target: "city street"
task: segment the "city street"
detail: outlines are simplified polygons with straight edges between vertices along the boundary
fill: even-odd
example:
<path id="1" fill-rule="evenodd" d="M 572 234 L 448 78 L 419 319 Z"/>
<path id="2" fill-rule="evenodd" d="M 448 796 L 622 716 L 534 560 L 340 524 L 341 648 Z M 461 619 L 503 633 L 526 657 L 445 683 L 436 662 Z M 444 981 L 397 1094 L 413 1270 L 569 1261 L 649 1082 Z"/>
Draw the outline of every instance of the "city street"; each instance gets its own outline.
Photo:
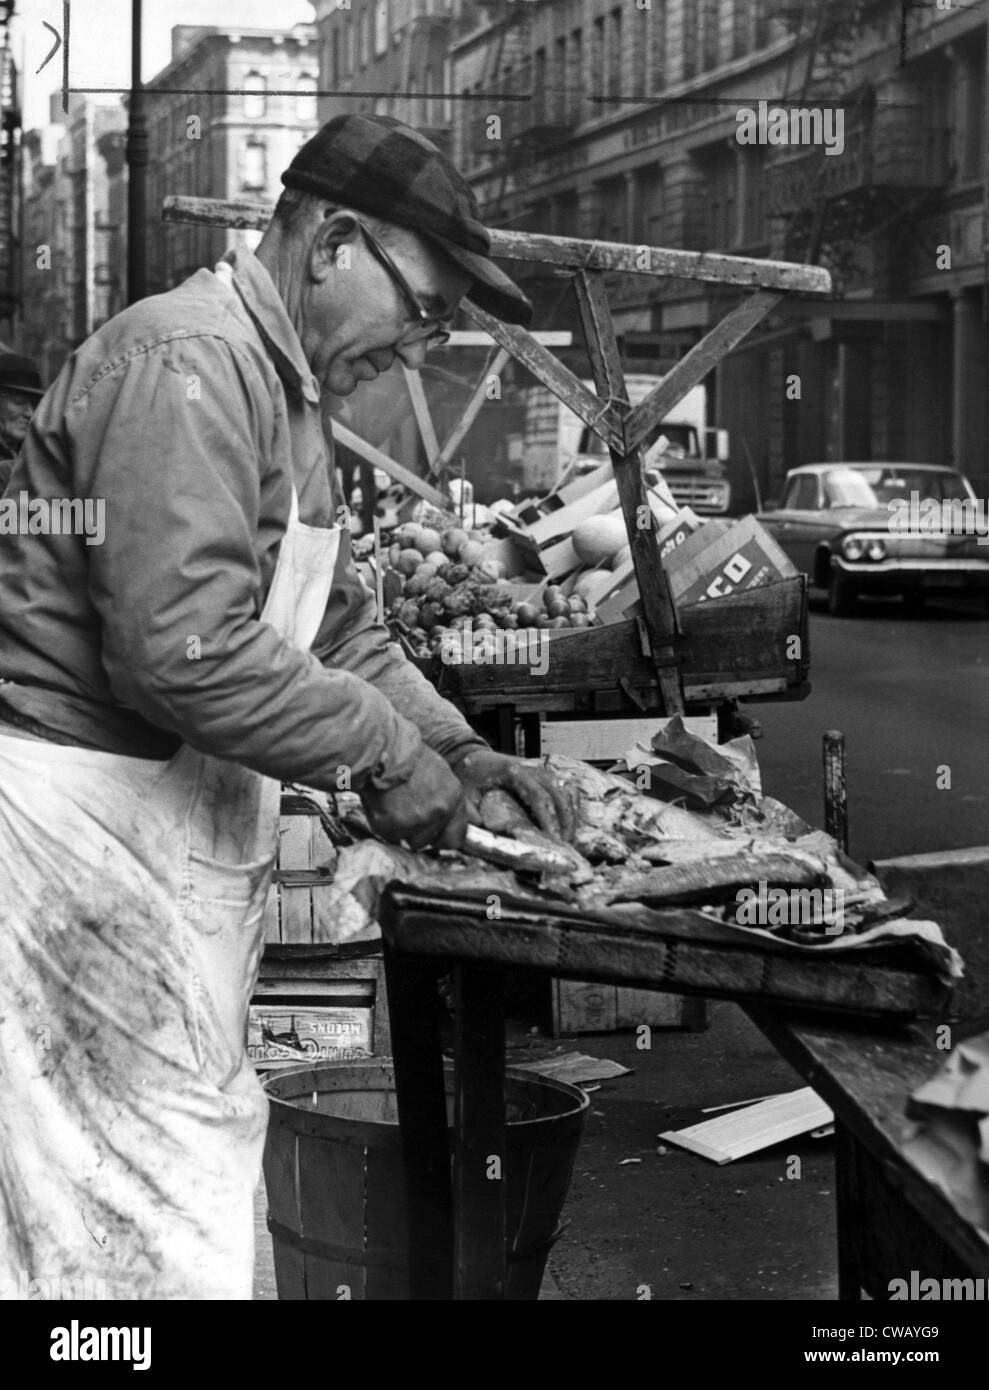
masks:
<path id="1" fill-rule="evenodd" d="M 764 789 L 817 825 L 823 818 L 822 735 L 827 729 L 841 730 L 847 738 L 849 850 L 859 861 L 989 843 L 989 741 L 986 734 L 986 713 L 989 706 L 989 620 L 974 601 L 932 602 L 922 618 L 907 618 L 896 599 L 861 603 L 861 617 L 831 618 L 818 607 L 811 612 L 811 695 L 804 703 L 750 706 L 762 722 L 765 736 L 758 746 Z M 949 768 L 950 788 L 938 789 L 939 769 Z"/>
<path id="2" fill-rule="evenodd" d="M 583 1300 L 836 1299 L 833 1142 L 804 1137 L 721 1167 L 667 1144 L 659 1153 L 656 1134 L 700 1122 L 702 1109 L 800 1087 L 803 1083 L 734 1004 L 721 1002 L 710 1005 L 710 1028 L 701 1034 L 654 1033 L 652 1051 L 638 1051 L 630 1034 L 583 1036 L 564 1045 L 614 1059 L 635 1070 L 592 1093 L 592 1106 L 566 1212 L 572 1224 L 549 1259 L 557 1296 Z M 758 747 L 765 789 L 818 825 L 823 819 L 821 735 L 839 728 L 847 736 L 850 851 L 860 860 L 989 843 L 986 716 L 989 699 L 989 621 L 975 603 L 932 604 L 923 618 L 907 619 L 896 602 L 865 604 L 855 619 L 833 619 L 815 606 L 810 617 L 813 694 L 803 703 L 754 705 L 766 732 Z M 939 764 L 950 768 L 951 790 L 936 788 Z M 800 1160 L 800 1178 L 789 1177 L 794 1155 Z"/>

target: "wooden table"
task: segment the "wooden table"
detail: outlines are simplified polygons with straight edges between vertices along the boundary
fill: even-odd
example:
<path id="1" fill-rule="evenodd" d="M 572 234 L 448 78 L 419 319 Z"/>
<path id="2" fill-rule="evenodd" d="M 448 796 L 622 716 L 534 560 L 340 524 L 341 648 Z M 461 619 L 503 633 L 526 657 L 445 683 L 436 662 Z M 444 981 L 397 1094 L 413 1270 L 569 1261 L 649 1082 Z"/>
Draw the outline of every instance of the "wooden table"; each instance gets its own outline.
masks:
<path id="1" fill-rule="evenodd" d="M 448 925 L 429 921 L 415 892 L 394 888 L 384 895 L 382 918 L 399 1115 L 403 1134 L 410 1219 L 410 1264 L 413 1299 L 498 1299 L 504 1297 L 506 1268 L 503 1184 L 489 1179 L 489 1158 L 505 1152 L 505 1122 L 502 1096 L 505 1055 L 503 998 L 505 970 L 526 969 L 585 979 L 620 980 L 641 988 L 670 989 L 669 962 L 651 974 L 647 956 L 636 941 L 616 948 L 605 966 L 592 970 L 584 927 L 515 924 L 506 936 L 452 919 Z M 751 1002 L 747 1009 L 769 1038 L 836 1112 L 840 1298 L 858 1298 L 860 1289 L 885 1298 L 889 1280 L 919 1269 L 925 1277 L 989 1276 L 989 1245 L 906 1158 L 901 1149 L 909 1125 L 903 1110 L 909 1093 L 937 1070 L 947 1055 L 935 1046 L 937 1018 L 918 1024 L 845 1020 Z M 890 896 L 911 890 L 967 959 L 970 975 L 952 1002 L 955 1040 L 989 1026 L 989 944 L 981 939 L 981 914 L 989 884 L 989 849 L 956 856 L 927 856 L 875 866 Z M 455 1094 L 452 1186 L 436 982 L 446 972 L 454 977 Z"/>

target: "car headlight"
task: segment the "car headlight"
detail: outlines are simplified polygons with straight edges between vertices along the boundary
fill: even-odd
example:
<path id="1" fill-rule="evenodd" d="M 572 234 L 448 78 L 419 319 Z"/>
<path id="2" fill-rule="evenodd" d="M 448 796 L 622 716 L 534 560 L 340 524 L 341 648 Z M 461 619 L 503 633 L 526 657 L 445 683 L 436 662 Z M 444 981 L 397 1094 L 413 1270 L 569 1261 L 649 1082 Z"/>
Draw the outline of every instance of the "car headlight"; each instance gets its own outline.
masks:
<path id="1" fill-rule="evenodd" d="M 866 556 L 869 561 L 876 562 L 882 561 L 886 556 L 886 546 L 884 542 L 881 538 L 872 538 L 867 542 L 865 550 Z"/>
<path id="2" fill-rule="evenodd" d="M 850 561 L 855 562 L 861 559 L 865 550 L 865 546 L 862 538 L 854 535 L 851 535 L 844 538 L 841 543 L 841 552 L 844 557 Z"/>

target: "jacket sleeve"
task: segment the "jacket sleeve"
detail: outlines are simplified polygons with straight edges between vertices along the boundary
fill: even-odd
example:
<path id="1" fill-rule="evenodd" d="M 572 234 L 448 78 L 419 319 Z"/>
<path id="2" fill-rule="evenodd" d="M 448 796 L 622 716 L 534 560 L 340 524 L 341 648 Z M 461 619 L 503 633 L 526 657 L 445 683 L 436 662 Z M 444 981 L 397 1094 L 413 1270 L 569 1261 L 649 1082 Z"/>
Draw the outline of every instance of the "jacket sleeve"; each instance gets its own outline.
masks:
<path id="1" fill-rule="evenodd" d="M 451 703 L 443 698 L 391 638 L 387 628 L 376 617 L 376 596 L 362 580 L 351 558 L 349 532 L 343 532 L 340 562 L 337 567 L 337 577 L 313 651 L 330 668 L 351 670 L 386 695 L 399 714 L 416 725 L 425 743 L 446 759 L 453 762 L 475 747 L 489 748 Z"/>
<path id="2" fill-rule="evenodd" d="M 253 361 L 222 338 L 203 336 L 177 338 L 132 353 L 73 401 L 65 421 L 81 494 L 106 499 L 105 540 L 89 552 L 89 587 L 102 627 L 102 659 L 115 697 L 160 727 L 174 732 L 199 751 L 241 763 L 260 773 L 325 789 L 339 787 L 339 768 L 348 768 L 351 786 L 392 787 L 408 778 L 422 747 L 419 731 L 381 692 L 352 670 L 325 667 L 313 654 L 293 647 L 260 618 L 262 577 L 256 550 L 262 488 L 273 433 L 288 426 L 278 394 Z M 187 388 L 196 377 L 200 392 Z"/>

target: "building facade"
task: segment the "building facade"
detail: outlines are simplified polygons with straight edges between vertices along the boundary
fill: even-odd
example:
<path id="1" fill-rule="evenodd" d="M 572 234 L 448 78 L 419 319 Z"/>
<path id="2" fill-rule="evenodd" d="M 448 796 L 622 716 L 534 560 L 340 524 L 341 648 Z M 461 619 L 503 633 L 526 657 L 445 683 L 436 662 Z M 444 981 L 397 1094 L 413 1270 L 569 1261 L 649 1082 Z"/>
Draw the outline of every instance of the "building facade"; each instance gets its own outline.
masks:
<path id="1" fill-rule="evenodd" d="M 186 26 L 173 28 L 173 61 L 146 85 L 151 160 L 148 170 L 148 292 L 168 290 L 199 268 L 216 263 L 230 246 L 246 241 L 253 245 L 258 236 L 212 228 L 159 222 L 162 201 L 166 195 L 182 194 L 231 200 L 274 201 L 281 190 L 280 175 L 318 126 L 316 93 L 319 71 L 315 29 L 305 24 L 286 30 L 226 29 Z"/>
<path id="2" fill-rule="evenodd" d="M 19 281 L 22 159 L 19 77 L 10 42 L 10 22 L 13 16 L 14 0 L 0 0 L 0 343 L 6 342 L 9 347 L 17 333 L 21 295 Z"/>
<path id="3" fill-rule="evenodd" d="M 117 287 L 124 268 L 114 258 L 111 228 L 108 223 L 109 185 L 107 165 L 98 148 L 110 137 L 121 138 L 126 117 L 118 102 L 71 94 L 68 113 L 62 113 L 60 92 L 51 101 L 52 124 L 27 133 L 24 140 L 22 277 L 22 341 L 24 350 L 39 360 L 46 383 L 57 373 L 69 352 L 120 308 Z"/>
<path id="4" fill-rule="evenodd" d="M 451 48 L 458 35 L 473 27 L 479 6 L 472 0 L 354 0 L 342 7 L 338 0 L 313 0 L 320 50 L 320 117 L 323 122 L 345 112 L 393 116 L 420 130 L 448 153 L 453 127 Z"/>
<path id="5" fill-rule="evenodd" d="M 471 179 L 488 223 L 521 230 L 822 263 L 836 281 L 833 303 L 788 302 L 707 381 L 716 424 L 732 431 L 734 494 L 743 508 L 777 492 L 785 469 L 813 459 L 887 457 L 953 463 L 985 484 L 986 390 L 986 7 L 902 6 L 890 0 L 811 0 L 801 5 L 769 0 L 653 0 L 633 5 L 607 0 L 545 0 L 541 3 L 477 5 L 477 25 L 455 36 L 451 51 L 454 103 L 453 158 Z M 709 286 L 624 276 L 610 287 L 626 365 L 635 370 L 667 370 L 729 306 L 733 298 Z M 842 150 L 739 142 L 740 114 L 759 103 L 842 114 Z M 574 298 L 567 284 L 530 266 L 525 281 L 539 308 L 539 327 L 579 329 Z"/>

